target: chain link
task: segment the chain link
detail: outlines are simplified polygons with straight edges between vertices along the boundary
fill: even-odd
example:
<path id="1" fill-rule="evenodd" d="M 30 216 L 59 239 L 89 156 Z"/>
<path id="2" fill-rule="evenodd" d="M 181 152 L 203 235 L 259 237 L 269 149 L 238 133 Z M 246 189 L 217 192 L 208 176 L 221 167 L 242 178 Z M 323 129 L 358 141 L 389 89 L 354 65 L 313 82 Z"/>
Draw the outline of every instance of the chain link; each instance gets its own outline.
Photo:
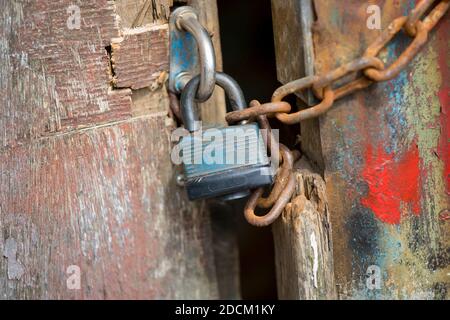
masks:
<path id="1" fill-rule="evenodd" d="M 408 16 L 402 16 L 395 19 L 366 50 L 363 56 L 352 61 L 325 74 L 306 77 L 292 81 L 278 88 L 273 94 L 271 102 L 263 104 L 253 100 L 248 109 L 227 113 L 226 120 L 230 123 L 235 123 L 241 121 L 258 119 L 260 126 L 266 129 L 270 128 L 266 117 L 276 117 L 280 122 L 290 125 L 322 115 L 330 109 L 335 101 L 362 89 L 366 88 L 375 82 L 387 81 L 396 77 L 410 62 L 417 54 L 427 41 L 429 33 L 450 8 L 450 0 L 421 0 Z M 283 162 L 281 167 L 278 171 L 274 186 L 268 198 L 263 198 L 263 188 L 257 189 L 251 196 L 245 208 L 245 217 L 250 224 L 257 226 L 267 226 L 276 220 L 290 200 L 295 190 L 295 180 L 292 172 L 294 159 L 299 157 L 299 153 L 290 151 L 284 145 L 280 144 L 280 152 Z M 410 44 L 394 62 L 386 68 L 383 62 L 377 57 L 382 49 L 387 47 L 390 42 L 402 29 L 413 39 Z M 315 106 L 290 114 L 291 107 L 288 103 L 281 101 L 288 95 L 303 91 L 310 88 L 321 102 Z M 359 78 L 339 87 L 335 87 L 337 81 L 356 73 L 363 73 Z M 257 206 L 263 208 L 273 208 L 264 216 L 255 216 L 255 210 Z M 428 15 L 422 19 L 427 11 L 430 11 Z M 269 149 L 270 144 L 271 136 L 267 144 Z"/>
<path id="2" fill-rule="evenodd" d="M 255 100 L 250 103 L 250 107 L 243 110 L 235 111 L 227 113 L 226 120 L 229 124 L 233 124 L 245 120 L 253 120 L 261 115 L 265 115 L 270 117 L 279 112 L 291 112 L 291 106 L 289 103 L 281 101 L 279 102 L 272 102 L 264 104 L 260 104 Z"/>
<path id="3" fill-rule="evenodd" d="M 407 23 L 405 25 L 405 30 L 411 37 L 415 36 L 417 31 L 416 28 L 416 24 L 419 20 L 431 6 L 435 1 L 436 0 L 421 0 L 416 6 L 409 14 Z"/>

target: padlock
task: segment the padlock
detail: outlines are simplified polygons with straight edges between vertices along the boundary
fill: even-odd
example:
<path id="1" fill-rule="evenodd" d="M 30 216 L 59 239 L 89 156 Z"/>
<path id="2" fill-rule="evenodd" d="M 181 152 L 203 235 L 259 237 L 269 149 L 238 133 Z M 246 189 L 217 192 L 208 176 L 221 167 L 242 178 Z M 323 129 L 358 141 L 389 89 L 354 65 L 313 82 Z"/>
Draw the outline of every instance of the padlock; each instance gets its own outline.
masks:
<path id="1" fill-rule="evenodd" d="M 257 123 L 246 123 L 225 127 L 202 127 L 195 104 L 195 98 L 199 82 L 199 75 L 188 82 L 182 92 L 180 104 L 185 128 L 191 133 L 181 139 L 180 144 L 182 152 L 184 175 L 184 183 L 190 200 L 220 197 L 227 200 L 236 199 L 249 195 L 249 190 L 272 184 L 274 173 L 269 160 L 265 143 L 260 129 Z M 241 89 L 235 80 L 226 74 L 217 72 L 216 77 L 216 84 L 224 89 L 233 110 L 241 110 L 246 108 L 246 102 Z"/>

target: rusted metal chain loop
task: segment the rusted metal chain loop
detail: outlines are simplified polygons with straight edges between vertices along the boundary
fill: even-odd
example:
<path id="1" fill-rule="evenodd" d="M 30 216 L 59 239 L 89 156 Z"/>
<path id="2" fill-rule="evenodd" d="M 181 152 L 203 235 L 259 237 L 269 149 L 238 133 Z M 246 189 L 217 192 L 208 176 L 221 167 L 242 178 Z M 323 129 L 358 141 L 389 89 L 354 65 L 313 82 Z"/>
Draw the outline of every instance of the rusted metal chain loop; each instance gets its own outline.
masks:
<path id="1" fill-rule="evenodd" d="M 407 17 L 403 16 L 393 20 L 388 27 L 388 28 L 384 30 L 381 34 L 366 50 L 364 56 L 377 56 L 380 51 L 394 38 L 397 33 L 401 31 L 407 20 Z"/>
<path id="2" fill-rule="evenodd" d="M 287 96 L 294 93 L 299 92 L 305 89 L 312 87 L 315 82 L 319 78 L 316 76 L 310 76 L 292 81 L 280 87 L 273 93 L 271 102 L 279 102 L 281 101 Z"/>
<path id="3" fill-rule="evenodd" d="M 313 107 L 302 110 L 292 114 L 284 113 L 276 113 L 275 115 L 279 121 L 289 125 L 299 123 L 300 121 L 316 117 L 327 111 L 332 105 L 334 101 L 334 92 L 327 86 L 324 90 L 324 98 L 321 103 Z M 294 93 L 301 91 L 307 88 L 311 88 L 320 78 L 319 76 L 309 76 L 288 83 L 278 88 L 274 93 L 272 97 L 272 102 L 279 102 L 287 96 Z"/>
<path id="4" fill-rule="evenodd" d="M 279 168 L 280 158 L 280 146 L 277 140 L 273 136 L 272 129 L 266 115 L 260 115 L 256 117 L 260 127 L 265 130 L 267 134 L 263 136 L 268 154 L 271 156 L 271 161 L 272 165 L 276 165 L 277 172 Z M 279 196 L 280 192 L 276 191 L 280 188 L 280 191 L 286 187 L 287 179 L 280 182 L 281 175 L 286 175 L 282 168 L 276 175 L 276 179 L 275 186 L 272 190 L 268 200 L 264 203 L 267 205 L 263 208 L 267 208 L 271 207 Z M 257 107 L 261 104 L 256 100 L 250 101 L 250 107 Z M 284 163 L 283 167 L 289 166 L 289 159 L 283 159 Z M 259 202 L 258 201 L 258 205 L 261 206 Z M 274 150 L 277 152 L 272 152 Z M 275 187 L 277 189 L 274 191 Z M 283 182 L 286 181 L 286 183 Z"/>
<path id="5" fill-rule="evenodd" d="M 280 148 L 277 139 L 274 138 L 270 124 L 267 118 L 268 117 L 264 115 L 260 115 L 256 118 L 259 124 L 260 128 L 266 130 L 266 134 L 263 134 L 263 137 L 268 155 L 270 155 L 271 159 L 271 163 L 279 166 L 280 159 L 279 148 Z M 250 107 L 256 107 L 261 104 L 256 100 L 250 101 Z M 274 150 L 277 152 L 272 152 Z"/>
<path id="6" fill-rule="evenodd" d="M 375 82 L 371 80 L 364 76 L 361 77 L 345 85 L 334 90 L 335 96 L 335 100 L 336 100 L 340 99 L 357 91 L 360 90 L 364 89 L 368 87 Z"/>
<path id="7" fill-rule="evenodd" d="M 270 208 L 276 201 L 279 198 L 280 194 L 286 186 L 293 166 L 294 160 L 294 154 L 289 151 L 290 150 L 283 145 L 279 145 L 278 141 L 273 137 L 272 130 L 266 115 L 257 115 L 257 120 L 261 129 L 267 130 L 267 134 L 263 136 L 269 154 L 270 152 L 272 163 L 279 163 L 280 159 L 279 152 L 271 153 L 272 150 L 282 151 L 281 153 L 283 161 L 283 165 L 276 176 L 276 181 L 272 190 L 268 198 L 259 198 L 257 206 L 264 208 Z M 249 107 L 255 110 L 260 110 L 261 104 L 256 100 L 252 100 Z M 298 151 L 295 156 L 299 156 Z"/>
<path id="8" fill-rule="evenodd" d="M 264 140 L 268 153 L 269 154 L 270 154 L 273 146 L 274 150 L 278 150 L 279 148 L 278 142 L 274 139 L 272 132 L 267 116 L 263 115 L 259 115 L 261 116 L 257 116 L 257 120 L 260 126 L 260 128 L 267 130 L 267 134 L 262 136 Z"/>
<path id="9" fill-rule="evenodd" d="M 279 157 L 279 146 L 278 141 L 274 138 L 271 127 L 266 115 L 257 115 L 256 119 L 261 129 L 266 130 L 266 134 L 262 134 L 267 152 L 267 153 L 271 158 L 271 162 L 278 165 L 280 160 Z M 251 100 L 249 107 L 252 108 L 258 108 L 262 105 L 256 100 Z M 272 150 L 276 150 L 277 152 L 272 153 Z"/>
<path id="10" fill-rule="evenodd" d="M 253 105 L 255 106 L 250 105 L 250 107 L 243 110 L 240 110 L 227 113 L 226 117 L 226 121 L 230 124 L 236 123 L 245 120 L 250 120 L 255 118 L 260 115 L 273 116 L 273 114 L 280 112 L 290 112 L 292 106 L 288 102 L 281 101 L 277 102 L 272 102 L 263 104 Z"/>
<path id="11" fill-rule="evenodd" d="M 298 123 L 301 121 L 317 117 L 322 114 L 329 110 L 333 104 L 335 95 L 333 91 L 329 86 L 324 89 L 324 99 L 320 103 L 315 106 L 290 114 L 284 113 L 278 113 L 275 115 L 278 120 L 286 124 L 290 125 Z"/>
<path id="12" fill-rule="evenodd" d="M 384 70 L 384 64 L 379 58 L 375 57 L 360 57 L 329 72 L 320 76 L 317 80 L 313 85 L 313 89 L 314 93 L 319 99 L 323 99 L 323 88 L 327 86 L 331 86 L 334 82 L 352 73 L 355 73 L 364 70 L 368 68 L 374 68 L 380 70 Z M 361 77 L 349 83 L 345 86 L 355 87 L 364 77 Z M 339 88 L 333 88 L 334 91 L 339 90 Z M 334 99 L 337 100 L 337 94 Z"/>
<path id="13" fill-rule="evenodd" d="M 430 7 L 431 7 L 436 0 L 421 0 L 410 13 L 408 17 L 407 21 L 405 25 L 405 30 L 409 36 L 414 37 L 416 36 L 416 24 Z"/>
<path id="14" fill-rule="evenodd" d="M 295 190 L 295 179 L 291 172 L 290 172 L 288 181 L 284 189 L 269 212 L 263 216 L 258 216 L 255 214 L 255 210 L 258 204 L 258 201 L 263 194 L 264 190 L 263 188 L 259 188 L 253 192 L 248 201 L 244 210 L 244 214 L 247 221 L 251 224 L 258 227 L 262 227 L 267 226 L 271 224 L 279 217 L 283 210 L 290 200 Z M 280 151 L 282 152 L 282 156 L 286 158 L 289 157 L 293 157 L 290 151 L 284 146 L 280 143 Z M 292 171 L 292 166 L 289 170 Z M 287 155 L 288 152 L 291 155 Z"/>
<path id="15" fill-rule="evenodd" d="M 281 214 L 285 207 L 289 202 L 295 190 L 295 179 L 292 174 L 285 189 L 272 208 L 269 213 L 261 217 L 254 214 L 255 206 L 256 208 L 258 198 L 262 195 L 263 189 L 261 188 L 255 191 L 250 197 L 245 208 L 244 213 L 246 220 L 252 225 L 259 227 L 263 227 L 268 226 L 274 222 Z"/>
<path id="16" fill-rule="evenodd" d="M 414 9 L 408 17 L 404 16 L 395 19 L 383 33 L 367 49 L 362 58 L 356 59 L 323 75 L 306 77 L 292 81 L 282 86 L 275 91 L 272 97 L 272 103 L 281 102 L 287 95 L 299 92 L 310 87 L 322 102 L 316 106 L 290 114 L 286 112 L 278 111 L 275 115 L 277 119 L 286 124 L 295 124 L 301 121 L 319 116 L 327 111 L 333 105 L 334 101 L 369 86 L 376 81 L 385 81 L 390 80 L 397 76 L 415 56 L 427 41 L 429 31 L 435 26 L 448 10 L 450 6 L 450 0 L 441 0 L 423 20 L 419 20 L 436 1 L 424 0 Z M 408 47 L 388 68 L 384 68 L 384 64 L 377 56 L 403 28 L 407 29 L 406 24 L 414 24 L 414 39 Z M 337 88 L 331 88 L 335 81 L 357 71 L 362 71 L 365 75 Z M 230 121 L 236 121 L 240 119 L 236 113 L 230 116 Z M 246 117 L 250 117 L 253 111 L 249 110 Z"/>
<path id="17" fill-rule="evenodd" d="M 450 0 L 442 0 L 422 22 L 425 28 L 429 31 L 435 27 L 436 25 L 445 14 L 448 10 L 450 6 Z"/>
<path id="18" fill-rule="evenodd" d="M 270 194 L 267 198 L 262 197 L 262 196 L 258 199 L 257 206 L 263 208 L 270 208 L 276 201 L 279 197 L 281 193 L 285 188 L 291 175 L 294 162 L 294 158 L 292 153 L 284 146 L 280 144 L 280 151 L 282 158 L 282 164 L 281 168 L 277 174 L 275 182 Z"/>
<path id="19" fill-rule="evenodd" d="M 415 56 L 427 41 L 428 37 L 428 30 L 424 26 L 422 22 L 418 21 L 416 25 L 417 27 L 417 33 L 414 39 L 408 47 L 389 67 L 384 70 L 378 70 L 371 68 L 364 70 L 364 74 L 369 78 L 376 81 L 385 81 L 390 80 L 396 77 L 408 64 Z M 366 51 L 366 55 L 377 55 L 382 48 L 377 47 L 377 50 L 373 50 L 370 48 Z M 392 36 L 381 35 L 380 38 L 387 39 L 392 39 Z M 406 23 L 406 16 L 398 19 L 405 18 L 403 23 Z M 386 41 L 386 45 L 387 43 L 390 41 Z"/>
<path id="20" fill-rule="evenodd" d="M 373 66 L 363 67 L 364 62 L 356 60 L 350 63 L 357 68 L 359 66 L 370 71 L 365 72 L 371 79 L 364 77 L 359 78 L 350 83 L 338 88 L 334 88 L 335 96 L 335 101 L 358 90 L 363 89 L 371 85 L 375 81 L 380 81 L 389 80 L 395 77 L 412 59 L 427 41 L 427 31 L 429 31 L 435 26 L 448 10 L 450 6 L 450 0 L 442 0 L 422 22 L 417 20 L 412 16 L 416 15 L 420 18 L 429 8 L 435 1 L 423 1 L 417 6 L 421 6 L 406 18 L 402 17 L 395 20 L 389 27 L 385 34 L 381 36 L 372 46 L 368 48 L 363 58 L 375 57 L 400 30 L 404 27 L 406 31 L 408 22 L 415 21 L 414 33 L 416 38 L 407 50 L 388 69 L 384 70 L 384 64 L 378 59 L 381 62 L 374 62 Z M 313 85 L 314 92 L 318 98 L 322 98 L 323 95 L 319 88 L 331 83 L 339 78 L 328 74 L 327 79 L 319 80 Z M 340 75 L 345 76 L 345 71 L 349 67 L 345 65 L 331 72 L 336 76 Z M 421 31 L 417 35 L 417 30 Z"/>

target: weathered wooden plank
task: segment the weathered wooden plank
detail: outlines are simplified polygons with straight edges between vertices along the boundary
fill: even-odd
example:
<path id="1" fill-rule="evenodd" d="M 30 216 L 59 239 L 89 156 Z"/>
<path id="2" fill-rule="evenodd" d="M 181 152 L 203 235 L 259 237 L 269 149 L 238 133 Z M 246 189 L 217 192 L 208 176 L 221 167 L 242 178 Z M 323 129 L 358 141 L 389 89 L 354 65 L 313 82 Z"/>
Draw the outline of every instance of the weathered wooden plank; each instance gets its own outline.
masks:
<path id="1" fill-rule="evenodd" d="M 0 132 L 0 292 L 3 299 L 78 298 L 104 299 L 121 298 L 218 298 L 209 216 L 201 206 L 188 202 L 182 189 L 175 185 L 175 170 L 170 161 L 172 120 L 168 116 L 168 100 L 161 78 L 155 81 L 157 85 L 137 90 L 113 90 L 108 48 L 112 39 L 122 35 L 113 2 L 104 0 L 79 3 L 80 25 L 76 28 L 77 12 L 70 1 L 51 1 L 15 2 L 0 0 Z M 72 289 L 73 271 L 70 266 L 80 268 L 80 289 Z"/>
<path id="2" fill-rule="evenodd" d="M 448 221 L 440 216 L 449 209 L 448 184 L 448 146 L 448 94 L 449 90 L 448 41 L 449 15 L 430 33 L 428 43 L 407 68 L 394 80 L 379 84 L 336 103 L 329 113 L 320 119 L 320 137 L 324 159 L 325 178 L 331 213 L 337 282 L 341 298 L 405 298 L 448 299 L 449 286 L 448 275 L 449 258 Z M 350 1 L 344 5 L 342 1 L 316 0 L 315 4 L 318 20 L 315 30 L 316 69 L 319 73 L 333 68 L 361 55 L 368 44 L 376 38 L 380 31 L 367 29 L 366 24 L 368 2 Z M 382 28 L 386 28 L 392 19 L 410 11 L 416 1 L 370 1 L 381 8 Z M 404 34 L 396 38 L 388 49 L 383 50 L 380 56 L 390 63 L 411 40 Z"/>
<path id="3" fill-rule="evenodd" d="M 216 285 L 209 217 L 207 211 L 189 202 L 183 192 L 175 183 L 174 172 L 170 164 L 170 128 L 166 124 L 166 115 L 163 113 L 142 117 L 108 126 L 46 138 L 37 142 L 3 151 L 0 155 L 0 227 L 2 231 L 0 250 L 5 257 L 0 259 L 0 291 L 3 298 L 12 299 L 117 299 L 218 298 Z M 73 265 L 79 266 L 81 278 L 80 290 L 69 290 L 67 268 Z M 6 254 L 8 248 L 13 248 L 15 256 Z"/>
<path id="4" fill-rule="evenodd" d="M 278 295 L 279 299 L 298 299 L 302 300 L 331 299 L 337 299 L 334 277 L 332 238 L 329 216 L 330 212 L 328 206 L 325 183 L 322 177 L 313 171 L 305 159 L 302 159 L 295 172 L 297 187 L 293 200 L 288 204 L 281 217 L 274 225 L 273 229 L 275 246 Z"/>
<path id="5" fill-rule="evenodd" d="M 1 104 L 0 126 L 2 129 L 0 146 L 4 146 L 57 131 L 72 130 L 80 126 L 123 119 L 130 115 L 131 101 L 128 91 L 110 91 L 110 83 L 109 57 L 105 48 L 110 44 L 110 39 L 119 36 L 119 31 L 111 2 L 104 1 L 85 3 L 79 6 L 79 15 L 70 10 L 71 2 L 41 1 L 13 3 L 2 1 L 0 50 Z"/>
<path id="6" fill-rule="evenodd" d="M 312 0 L 303 1 L 291 0 L 280 1 L 278 0 L 272 0 L 272 15 L 274 34 L 274 39 L 277 67 L 277 77 L 280 82 L 284 84 L 290 81 L 315 74 L 314 66 L 315 58 L 313 42 L 313 27 L 315 20 L 314 5 Z M 321 152 L 321 146 L 320 137 L 317 133 L 319 130 L 319 125 L 317 119 L 312 119 L 302 123 L 300 130 L 301 136 L 302 150 L 313 164 L 322 170 L 323 166 L 323 158 Z M 309 89 L 304 92 L 295 93 L 300 98 L 297 105 L 313 105 L 317 102 Z"/>
<path id="7" fill-rule="evenodd" d="M 148 25 L 138 28 L 124 30 L 122 37 L 113 39 L 111 46 L 111 58 L 113 74 L 113 85 L 117 88 L 130 88 L 134 90 L 150 87 L 156 79 L 160 76 L 161 72 L 169 73 L 169 45 L 168 24 L 161 24 L 159 25 Z"/>
<path id="8" fill-rule="evenodd" d="M 296 195 L 283 213 L 282 217 L 275 224 L 273 229 L 275 245 L 278 294 L 281 299 L 336 299 L 336 294 L 334 278 L 333 255 L 331 240 L 331 227 L 329 221 L 329 213 L 325 190 L 325 184 L 322 177 L 313 171 L 307 161 L 320 166 L 320 158 L 313 156 L 307 160 L 303 158 L 298 169 L 295 173 L 297 181 Z M 314 73 L 311 27 L 313 21 L 312 4 L 295 1 L 284 1 L 272 0 L 272 12 L 274 31 L 278 81 L 285 83 Z M 301 125 L 301 139 L 303 152 L 309 156 L 308 149 L 320 145 L 315 137 L 318 133 L 313 129 L 318 127 L 317 123 L 311 122 L 306 126 Z M 311 100 L 306 96 L 300 95 L 306 101 Z"/>
<path id="9" fill-rule="evenodd" d="M 315 18 L 313 4 L 313 0 L 304 0 L 300 1 L 294 0 L 287 0 L 283 1 L 273 0 L 272 5 L 273 28 L 276 35 L 274 38 L 276 61 L 277 61 L 277 77 L 280 82 L 285 83 L 307 76 L 314 75 L 314 51 L 312 33 L 312 29 Z M 307 105 L 313 105 L 315 100 L 310 89 L 305 91 L 296 93 Z M 295 34 L 292 30 L 296 30 Z"/>
<path id="10" fill-rule="evenodd" d="M 272 2 L 272 10 L 274 37 L 275 50 L 277 65 L 277 77 L 280 82 L 284 83 L 310 75 L 314 74 L 314 54 L 312 44 L 312 37 L 313 9 L 311 0 L 301 1 L 290 0 L 280 1 L 276 0 Z M 308 9 L 310 12 L 303 12 Z"/>

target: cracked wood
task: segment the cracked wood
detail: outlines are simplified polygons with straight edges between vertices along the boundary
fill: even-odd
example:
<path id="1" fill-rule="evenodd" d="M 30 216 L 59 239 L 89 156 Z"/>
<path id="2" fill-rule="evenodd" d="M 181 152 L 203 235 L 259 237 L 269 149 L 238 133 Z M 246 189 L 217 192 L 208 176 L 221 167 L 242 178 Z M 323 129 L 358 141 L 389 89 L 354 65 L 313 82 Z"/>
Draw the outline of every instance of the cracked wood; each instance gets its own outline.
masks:
<path id="1" fill-rule="evenodd" d="M 275 223 L 273 227 L 278 294 L 280 299 L 311 300 L 336 299 L 336 291 L 334 277 L 334 271 L 332 237 L 325 183 L 322 177 L 313 171 L 304 157 L 296 165 L 295 173 L 296 181 L 296 191 L 292 200 L 287 206 L 281 216 Z"/>

